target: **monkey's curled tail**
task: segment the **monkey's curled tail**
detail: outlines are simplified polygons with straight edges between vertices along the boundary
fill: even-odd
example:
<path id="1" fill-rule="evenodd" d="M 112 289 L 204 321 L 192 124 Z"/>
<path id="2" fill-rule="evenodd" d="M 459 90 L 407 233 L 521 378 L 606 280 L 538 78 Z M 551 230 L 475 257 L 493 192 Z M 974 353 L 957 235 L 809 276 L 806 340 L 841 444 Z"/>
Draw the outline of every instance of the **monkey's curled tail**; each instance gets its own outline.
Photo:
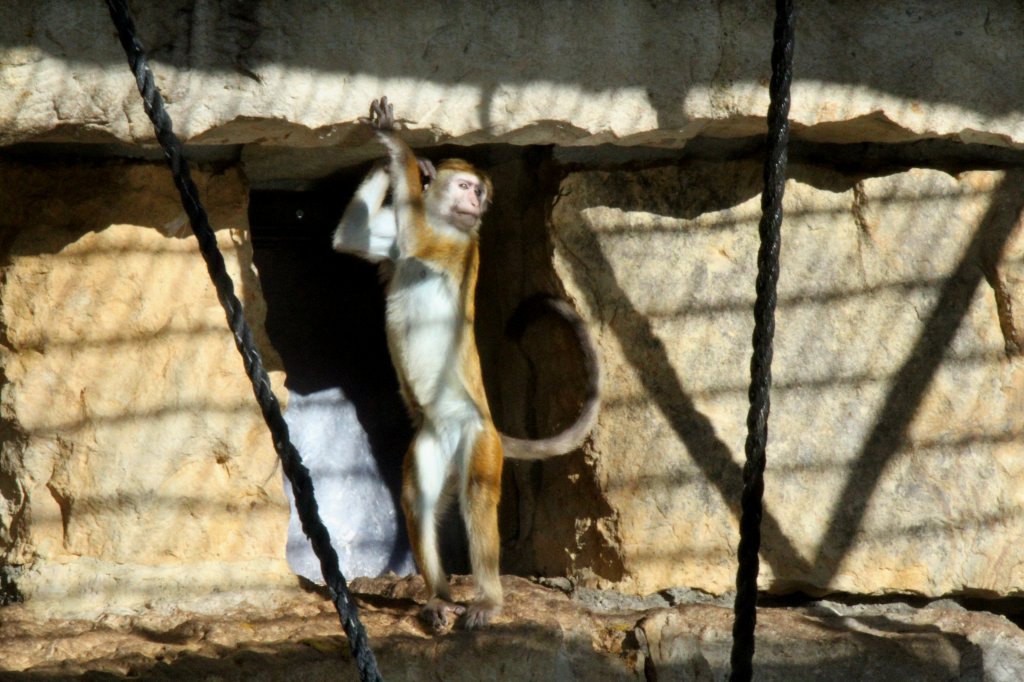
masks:
<path id="1" fill-rule="evenodd" d="M 582 354 L 587 380 L 583 405 L 575 422 L 557 434 L 543 439 L 522 439 L 500 434 L 506 458 L 523 460 L 538 460 L 568 453 L 579 447 L 593 429 L 599 412 L 602 376 L 594 343 L 583 321 L 572 307 L 565 301 L 550 295 L 538 294 L 528 299 L 518 308 L 509 321 L 506 330 L 509 336 L 517 339 L 522 336 L 529 322 L 545 312 L 555 313 L 571 326 Z"/>

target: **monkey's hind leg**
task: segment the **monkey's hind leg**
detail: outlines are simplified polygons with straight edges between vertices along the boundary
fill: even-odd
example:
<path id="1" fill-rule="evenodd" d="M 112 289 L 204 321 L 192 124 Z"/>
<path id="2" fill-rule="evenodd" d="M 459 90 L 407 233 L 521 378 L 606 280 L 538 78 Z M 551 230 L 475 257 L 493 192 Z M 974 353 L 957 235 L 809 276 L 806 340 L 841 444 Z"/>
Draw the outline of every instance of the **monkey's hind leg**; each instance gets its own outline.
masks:
<path id="1" fill-rule="evenodd" d="M 451 602 L 450 587 L 440 559 L 437 534 L 437 522 L 446 505 L 445 485 L 447 477 L 447 465 L 449 458 L 444 456 L 439 438 L 428 426 L 422 426 L 417 433 L 406 455 L 403 466 L 403 481 L 402 504 L 415 560 L 428 589 L 428 601 L 421 611 L 421 617 L 430 624 L 435 633 L 444 632 L 452 623 L 454 618 L 462 615 L 466 608 Z"/>
<path id="2" fill-rule="evenodd" d="M 501 489 L 501 477 L 503 458 L 500 437 L 492 424 L 486 424 L 477 435 L 464 474 L 465 478 L 460 487 L 461 495 L 461 507 L 467 530 L 472 568 L 479 596 L 467 609 L 463 621 L 464 627 L 471 628 L 486 625 L 492 617 L 500 611 L 503 600 L 502 588 L 499 575 L 499 553 L 500 543 L 497 512 Z"/>

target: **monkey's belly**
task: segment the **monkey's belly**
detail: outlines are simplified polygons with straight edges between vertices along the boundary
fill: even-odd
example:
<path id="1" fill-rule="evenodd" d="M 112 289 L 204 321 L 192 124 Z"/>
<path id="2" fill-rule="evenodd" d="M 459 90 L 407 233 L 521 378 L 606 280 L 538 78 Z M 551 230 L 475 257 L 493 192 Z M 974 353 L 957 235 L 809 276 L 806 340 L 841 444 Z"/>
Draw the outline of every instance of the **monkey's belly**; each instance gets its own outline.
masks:
<path id="1" fill-rule="evenodd" d="M 464 409 L 467 398 L 460 379 L 459 366 L 459 344 L 464 332 L 455 288 L 447 276 L 414 259 L 407 259 L 399 262 L 387 299 L 387 320 L 390 346 L 396 369 L 403 377 L 406 385 L 419 406 L 427 412 L 443 412 L 435 417 L 450 416 Z"/>

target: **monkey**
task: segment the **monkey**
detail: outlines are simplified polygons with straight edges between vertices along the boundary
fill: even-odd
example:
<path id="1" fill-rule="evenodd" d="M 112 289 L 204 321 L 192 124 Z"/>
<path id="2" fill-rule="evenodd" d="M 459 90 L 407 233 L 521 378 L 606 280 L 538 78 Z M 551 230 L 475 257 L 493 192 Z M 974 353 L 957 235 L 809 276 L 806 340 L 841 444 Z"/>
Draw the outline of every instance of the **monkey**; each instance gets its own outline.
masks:
<path id="1" fill-rule="evenodd" d="M 372 102 L 367 122 L 387 151 L 388 160 L 373 167 L 348 204 L 332 237 L 333 249 L 387 266 L 385 323 L 388 347 L 415 433 L 403 462 L 402 505 L 416 563 L 430 592 L 420 615 L 439 633 L 457 617 L 465 628 L 484 626 L 501 610 L 503 595 L 499 575 L 499 538 L 497 516 L 504 456 L 535 460 L 572 451 L 582 443 L 597 419 L 601 378 L 594 346 L 583 323 L 567 303 L 544 297 L 535 297 L 510 319 L 509 334 L 521 334 L 526 322 L 544 308 L 569 321 L 583 352 L 588 378 L 584 406 L 575 423 L 555 436 L 539 440 L 515 439 L 500 433 L 494 424 L 484 389 L 474 331 L 475 293 L 479 262 L 480 223 L 495 194 L 489 175 L 460 159 L 447 159 L 436 166 L 415 156 L 409 146 L 397 136 L 393 105 L 384 97 Z M 470 561 L 478 596 L 467 606 L 454 603 L 438 551 L 437 522 L 453 496 L 457 496 L 467 532 Z M 391 205 L 383 204 L 390 191 Z"/>

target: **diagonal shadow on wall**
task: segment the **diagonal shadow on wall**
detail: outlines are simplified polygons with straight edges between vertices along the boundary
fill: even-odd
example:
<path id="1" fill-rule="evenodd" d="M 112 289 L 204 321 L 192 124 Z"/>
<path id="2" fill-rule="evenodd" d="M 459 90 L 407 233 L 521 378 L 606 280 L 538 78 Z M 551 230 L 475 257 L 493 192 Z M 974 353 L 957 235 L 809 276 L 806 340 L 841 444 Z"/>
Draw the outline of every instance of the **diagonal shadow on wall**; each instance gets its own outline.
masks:
<path id="1" fill-rule="evenodd" d="M 992 193 L 992 202 L 955 270 L 946 278 L 933 309 L 907 360 L 893 379 L 878 419 L 853 463 L 814 561 L 816 583 L 825 585 L 836 575 L 843 559 L 854 543 L 873 493 L 887 465 L 905 444 L 907 431 L 965 316 L 981 282 L 995 267 L 1024 207 L 1023 195 L 1017 189 L 1024 181 L 1024 171 L 1010 171 Z"/>
<path id="2" fill-rule="evenodd" d="M 647 393 L 707 479 L 718 491 L 735 518 L 739 518 L 739 507 L 742 484 L 742 467 L 733 460 L 731 450 L 718 436 L 709 418 L 698 409 L 679 381 L 664 343 L 655 333 L 649 320 L 632 305 L 626 292 L 618 281 L 595 233 L 589 230 L 580 230 L 573 238 L 586 254 L 586 273 L 576 270 L 585 266 L 573 259 L 574 275 L 582 281 L 600 279 L 598 288 L 587 283 L 580 287 L 581 291 L 602 291 L 602 301 L 594 307 L 613 305 L 616 313 L 608 317 L 607 324 L 618 339 L 624 356 L 634 368 Z M 812 567 L 799 553 L 783 532 L 777 519 L 766 509 L 762 519 L 762 556 L 778 575 L 784 568 L 787 573 L 795 567 L 800 574 L 808 575 Z M 647 453 L 652 457 L 658 453 Z"/>
<path id="3" fill-rule="evenodd" d="M 944 279 L 934 308 L 904 366 L 894 376 L 879 417 L 852 466 L 845 487 L 835 495 L 839 502 L 813 562 L 802 558 L 770 511 L 763 511 L 761 555 L 779 577 L 824 587 L 830 582 L 855 541 L 872 496 L 888 463 L 904 445 L 906 433 L 967 312 L 982 280 L 992 272 L 1024 206 L 1020 193 L 1012 189 L 1024 182 L 1024 172 L 1012 170 L 993 192 L 992 202 L 955 270 Z M 733 461 L 729 447 L 718 437 L 709 418 L 699 411 L 680 383 L 663 341 L 655 334 L 649 320 L 631 304 L 593 232 L 584 230 L 574 235 L 575 249 L 585 255 L 585 261 L 572 259 L 574 276 L 584 282 L 583 291 L 602 291 L 602 301 L 590 301 L 597 307 L 612 307 L 616 314 L 607 316 L 607 324 L 655 405 L 687 448 L 700 470 L 719 492 L 732 513 L 738 515 L 741 486 L 741 466 Z"/>

